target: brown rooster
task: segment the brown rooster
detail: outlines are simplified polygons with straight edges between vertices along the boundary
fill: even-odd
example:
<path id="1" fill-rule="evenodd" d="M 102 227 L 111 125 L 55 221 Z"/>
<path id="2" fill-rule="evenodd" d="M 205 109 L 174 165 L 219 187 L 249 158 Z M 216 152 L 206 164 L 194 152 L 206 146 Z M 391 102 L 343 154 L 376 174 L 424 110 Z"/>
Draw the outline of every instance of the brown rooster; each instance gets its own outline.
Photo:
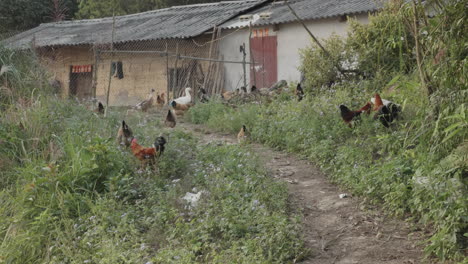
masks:
<path id="1" fill-rule="evenodd" d="M 195 104 L 190 103 L 186 104 L 180 104 L 175 101 L 172 101 L 171 103 L 171 107 L 173 108 L 176 115 L 183 115 L 188 109 L 194 105 Z"/>
<path id="2" fill-rule="evenodd" d="M 371 104 L 369 101 L 367 104 L 358 110 L 354 111 L 352 111 L 347 107 L 344 105 L 340 105 L 340 108 L 341 116 L 344 122 L 351 128 L 352 128 L 352 123 L 355 118 L 359 118 L 360 114 L 364 112 L 369 113 L 371 108 Z"/>
<path id="3" fill-rule="evenodd" d="M 133 155 L 141 161 L 143 166 L 146 164 L 152 164 L 155 162 L 156 158 L 161 156 L 163 153 L 165 148 L 166 140 L 164 137 L 160 136 L 161 137 L 157 137 L 153 145 L 153 147 L 147 148 L 144 147 L 138 144 L 136 138 L 133 138 L 130 145 L 132 152 Z"/>
<path id="4" fill-rule="evenodd" d="M 374 116 L 374 119 L 379 119 L 380 122 L 387 128 L 389 128 L 391 123 L 397 118 L 402 109 L 401 106 L 390 101 L 383 99 L 381 99 L 380 95 L 376 93 L 374 98 L 370 100 L 374 103 L 374 108 L 373 110 L 377 112 Z"/>
<path id="5" fill-rule="evenodd" d="M 374 105 L 373 111 L 378 111 L 379 108 L 384 105 L 384 104 L 379 94 L 377 92 L 374 97 L 374 98 L 371 99 L 371 101 Z"/>

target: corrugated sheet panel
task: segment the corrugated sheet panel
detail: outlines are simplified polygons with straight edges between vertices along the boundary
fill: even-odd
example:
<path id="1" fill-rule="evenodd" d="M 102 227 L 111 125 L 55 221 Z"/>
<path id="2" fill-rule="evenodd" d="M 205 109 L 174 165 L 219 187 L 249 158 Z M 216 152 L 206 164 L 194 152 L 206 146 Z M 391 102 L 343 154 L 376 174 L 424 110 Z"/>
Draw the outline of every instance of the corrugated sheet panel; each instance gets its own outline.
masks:
<path id="1" fill-rule="evenodd" d="M 244 1 L 235 1 L 174 7 L 130 15 L 116 17 L 116 27 L 115 42 L 120 43 L 134 41 L 154 40 L 172 38 L 187 38 L 197 36 L 209 30 L 215 26 L 219 25 L 243 12 L 267 1 L 268 0 L 246 0 Z M 13 48 L 24 48 L 31 44 L 33 40 L 37 47 L 68 45 L 76 45 L 98 43 L 110 43 L 111 39 L 113 18 L 103 18 L 99 19 L 81 20 L 42 24 L 38 27 L 27 31 L 8 39 L 3 42 L 6 46 Z"/>
<path id="2" fill-rule="evenodd" d="M 294 9 L 301 19 L 306 20 L 311 20 L 353 14 L 377 11 L 383 6 L 383 0 L 289 0 L 290 5 Z M 242 15 L 253 15 L 252 20 L 252 25 L 257 26 L 279 24 L 295 21 L 297 20 L 283 1 L 278 0 L 250 11 Z M 223 28 L 236 28 L 248 26 L 251 21 L 241 21 L 239 15 L 220 26 Z M 263 18 L 259 15 L 262 14 L 269 13 L 269 18 Z"/>

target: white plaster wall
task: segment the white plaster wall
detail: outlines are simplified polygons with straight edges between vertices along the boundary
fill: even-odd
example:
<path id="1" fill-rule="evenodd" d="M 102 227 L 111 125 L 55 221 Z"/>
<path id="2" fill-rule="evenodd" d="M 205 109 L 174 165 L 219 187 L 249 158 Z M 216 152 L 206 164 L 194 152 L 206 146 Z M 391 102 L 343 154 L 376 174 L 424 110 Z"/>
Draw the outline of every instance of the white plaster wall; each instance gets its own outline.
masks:
<path id="1" fill-rule="evenodd" d="M 278 44 L 277 48 L 278 64 L 278 81 L 283 80 L 296 82 L 300 80 L 300 73 L 298 69 L 300 65 L 300 49 L 304 49 L 310 45 L 312 40 L 301 24 L 295 22 L 286 24 L 279 25 L 278 30 L 274 32 L 272 27 L 269 27 L 270 35 L 277 35 Z M 237 31 L 233 30 L 224 30 L 222 39 L 219 46 L 220 54 L 225 60 L 242 61 L 242 55 L 239 51 L 239 48 L 245 41 L 247 53 L 247 61 L 250 61 L 249 48 L 249 29 L 242 29 Z M 346 21 L 341 22 L 339 17 L 308 21 L 306 24 L 313 34 L 320 39 L 326 38 L 334 33 L 341 36 L 346 36 L 349 26 Z M 243 86 L 243 75 L 242 64 L 228 64 L 224 63 L 225 73 L 225 91 L 231 91 Z M 368 23 L 368 14 L 361 14 L 353 17 L 360 23 Z M 247 65 L 247 81 L 248 87 L 250 82 L 250 69 Z"/>
<path id="2" fill-rule="evenodd" d="M 232 30 L 225 30 L 223 33 L 224 38 L 221 41 L 219 47 L 220 54 L 224 60 L 237 61 L 242 61 L 243 56 L 239 48 L 244 42 L 246 45 L 246 61 L 250 61 L 249 44 L 249 29 L 244 29 L 236 32 Z M 225 75 L 225 85 L 224 89 L 227 91 L 231 91 L 243 86 L 243 68 L 242 64 L 224 63 Z M 250 79 L 250 70 L 249 65 L 246 66 L 247 78 L 247 84 L 249 87 Z"/>
<path id="3" fill-rule="evenodd" d="M 312 40 L 311 38 L 301 24 L 297 23 L 280 24 L 277 32 L 278 40 L 278 80 L 285 80 L 289 82 L 300 80 L 300 73 L 298 69 L 300 65 L 300 49 L 303 49 L 309 46 Z M 348 24 L 347 22 L 340 22 L 338 17 L 305 22 L 310 31 L 319 39 L 327 38 L 334 33 L 341 36 L 347 36 Z M 368 14 L 361 14 L 354 17 L 361 23 L 368 23 Z"/>

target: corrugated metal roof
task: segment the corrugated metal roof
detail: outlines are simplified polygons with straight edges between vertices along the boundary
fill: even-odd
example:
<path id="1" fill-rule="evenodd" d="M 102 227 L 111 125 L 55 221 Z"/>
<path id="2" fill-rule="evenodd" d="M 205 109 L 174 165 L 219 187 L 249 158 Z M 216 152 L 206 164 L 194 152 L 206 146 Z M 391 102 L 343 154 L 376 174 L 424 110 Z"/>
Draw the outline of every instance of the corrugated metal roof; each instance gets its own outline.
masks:
<path id="1" fill-rule="evenodd" d="M 289 3 L 301 19 L 306 20 L 312 20 L 338 16 L 376 11 L 383 7 L 382 0 L 299 0 L 288 0 Z M 296 19 L 287 6 L 282 0 L 276 0 L 276 1 L 242 14 L 243 15 L 253 15 L 252 19 L 252 25 L 257 26 L 279 24 L 296 21 Z M 220 26 L 222 28 L 236 28 L 249 26 L 250 21 L 240 21 L 239 16 L 228 21 Z M 270 13 L 269 18 L 265 19 L 259 15 L 263 13 Z"/>
<path id="2" fill-rule="evenodd" d="M 236 1 L 179 6 L 136 14 L 116 17 L 115 42 L 120 43 L 132 41 L 138 41 L 174 38 L 184 38 L 195 37 L 232 18 L 241 13 L 269 0 L 245 0 L 243 1 Z M 113 19 L 111 16 L 107 18 L 69 21 L 42 24 L 38 27 L 24 32 L 3 41 L 3 44 L 11 48 L 25 48 L 29 46 L 33 40 L 36 46 L 40 47 L 68 45 L 78 45 L 98 43 L 110 43 L 111 39 Z"/>

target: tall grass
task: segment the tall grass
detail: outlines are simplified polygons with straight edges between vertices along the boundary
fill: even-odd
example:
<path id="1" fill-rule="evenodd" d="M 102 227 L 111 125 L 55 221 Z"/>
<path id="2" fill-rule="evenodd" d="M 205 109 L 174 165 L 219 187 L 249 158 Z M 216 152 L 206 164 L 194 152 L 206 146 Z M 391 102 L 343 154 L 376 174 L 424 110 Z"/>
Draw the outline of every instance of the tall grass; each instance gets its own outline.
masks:
<path id="1" fill-rule="evenodd" d="M 332 54 L 333 64 L 321 50 L 314 46 L 304 50 L 302 68 L 306 76 L 307 98 L 299 103 L 292 94 L 282 94 L 270 104 L 244 104 L 232 109 L 218 102 L 198 105 L 189 111 L 192 122 L 203 123 L 214 129 L 236 133 L 244 123 L 251 130 L 253 139 L 276 148 L 298 153 L 313 161 L 330 175 L 331 180 L 349 188 L 356 194 L 364 196 L 373 203 L 382 204 L 390 213 L 411 218 L 426 225 L 433 232 L 426 244 L 426 252 L 443 260 L 466 260 L 468 225 L 468 184 L 467 180 L 468 130 L 468 95 L 466 87 L 466 45 L 467 31 L 462 29 L 467 23 L 463 0 L 435 5 L 439 13 L 429 19 L 420 12 L 415 16 L 421 28 L 415 33 L 413 25 L 414 10 L 410 4 L 392 3 L 380 13 L 372 16 L 369 24 L 363 25 L 352 22 L 349 38 L 345 40 L 334 37 L 323 43 Z M 378 91 L 384 98 L 402 105 L 403 109 L 401 117 L 388 130 L 370 116 L 362 115 L 362 120 L 352 130 L 341 121 L 338 105 L 343 104 L 358 110 Z M 418 66 L 416 62 L 415 34 L 418 38 L 425 54 Z M 336 72 L 335 64 L 351 65 L 354 73 L 344 76 Z"/>
<path id="2" fill-rule="evenodd" d="M 230 262 L 267 263 L 288 263 L 305 255 L 301 238 L 299 218 L 288 214 L 286 186 L 268 177 L 251 152 L 232 146 L 199 146 L 195 138 L 181 131 L 165 131 L 156 116 L 137 113 L 125 118 L 142 145 L 149 146 L 162 131 L 168 138 L 167 149 L 159 161 L 157 170 L 138 170 L 140 165 L 129 150 L 117 145 L 114 138 L 125 112 L 113 108 L 106 120 L 73 101 L 57 100 L 47 85 L 47 76 L 40 67 L 32 54 L 21 54 L 0 48 L 0 56 L 12 69 L 0 77 L 8 96 L 2 98 L 0 120 L 0 262 L 13 263 L 222 263 Z M 191 206 L 181 198 L 188 192 L 197 193 L 201 191 L 202 196 L 197 206 Z"/>

